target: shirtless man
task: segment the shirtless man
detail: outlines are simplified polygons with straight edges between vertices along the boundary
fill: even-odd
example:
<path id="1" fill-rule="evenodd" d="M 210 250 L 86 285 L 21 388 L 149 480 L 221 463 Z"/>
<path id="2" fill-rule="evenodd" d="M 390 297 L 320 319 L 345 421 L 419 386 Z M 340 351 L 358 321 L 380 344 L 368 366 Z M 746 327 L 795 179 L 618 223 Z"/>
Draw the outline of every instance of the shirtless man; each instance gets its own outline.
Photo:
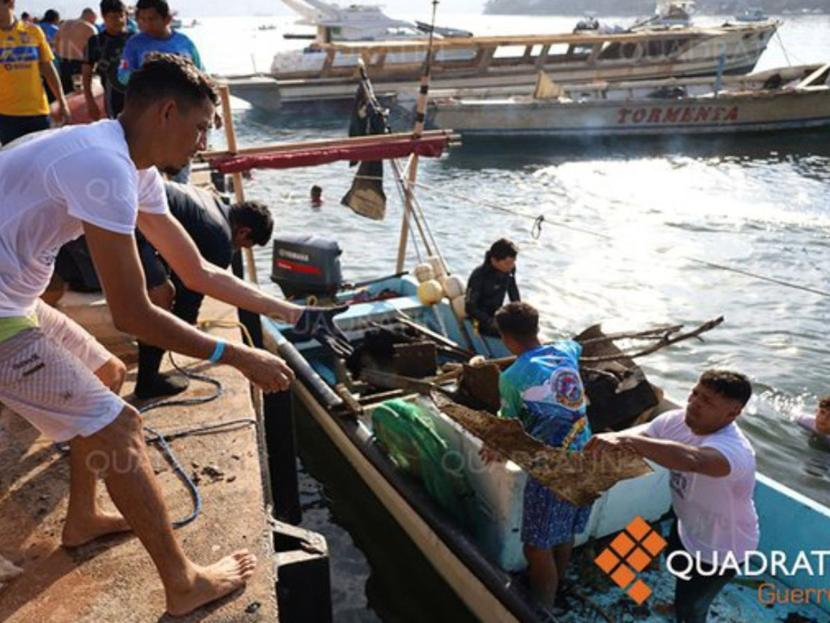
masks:
<path id="1" fill-rule="evenodd" d="M 132 529 L 153 559 L 165 589 L 167 612 L 181 616 L 240 588 L 253 573 L 257 559 L 244 549 L 210 565 L 198 565 L 186 555 L 172 532 L 171 521 L 147 455 L 140 414 L 117 395 L 124 371 L 79 325 L 37 300 L 50 280 L 59 247 L 84 233 L 117 329 L 161 348 L 233 366 L 267 393 L 287 389 L 294 375 L 284 362 L 270 353 L 210 337 L 149 302 L 134 235 L 136 225 L 189 288 L 256 313 L 276 315 L 296 323 L 306 310 L 270 296 L 202 260 L 193 242 L 168 211 L 160 170 L 175 173 L 206 145 L 206 136 L 214 115 L 217 96 L 209 80 L 186 59 L 160 54 L 135 72 L 128 88 L 124 110 L 119 119 L 43 133 L 18 142 L 0 152 L 0 386 L 0 400 L 56 442 L 69 442 L 71 450 L 70 501 L 62 540 L 66 546 L 78 546 L 106 534 Z M 102 477 L 120 515 L 105 514 L 96 504 L 96 478 Z"/>

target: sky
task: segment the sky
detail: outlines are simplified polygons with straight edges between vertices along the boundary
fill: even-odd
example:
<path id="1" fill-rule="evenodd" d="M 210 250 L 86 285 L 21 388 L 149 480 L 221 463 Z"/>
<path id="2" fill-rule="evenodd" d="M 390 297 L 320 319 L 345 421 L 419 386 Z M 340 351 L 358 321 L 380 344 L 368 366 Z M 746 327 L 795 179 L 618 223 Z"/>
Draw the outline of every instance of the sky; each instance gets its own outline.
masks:
<path id="1" fill-rule="evenodd" d="M 275 15 L 292 13 L 278 0 L 238 0 L 231 2 L 224 0 L 169 0 L 173 10 L 177 10 L 182 16 L 237 15 Z M 25 11 L 36 14 L 41 14 L 48 8 L 58 9 L 62 17 L 72 17 L 80 14 L 81 10 L 88 6 L 97 10 L 98 0 L 16 0 L 16 9 L 18 13 Z M 428 15 L 431 11 L 431 0 L 387 0 L 380 2 L 373 2 L 369 0 L 355 0 L 359 3 L 370 4 L 381 4 L 389 14 L 410 14 L 416 11 L 419 3 L 423 5 L 424 13 Z M 439 6 L 439 13 L 480 13 L 485 0 L 442 0 Z M 351 1 L 341 0 L 340 5 L 351 4 Z M 124 0 L 129 4 L 134 4 L 135 0 Z"/>

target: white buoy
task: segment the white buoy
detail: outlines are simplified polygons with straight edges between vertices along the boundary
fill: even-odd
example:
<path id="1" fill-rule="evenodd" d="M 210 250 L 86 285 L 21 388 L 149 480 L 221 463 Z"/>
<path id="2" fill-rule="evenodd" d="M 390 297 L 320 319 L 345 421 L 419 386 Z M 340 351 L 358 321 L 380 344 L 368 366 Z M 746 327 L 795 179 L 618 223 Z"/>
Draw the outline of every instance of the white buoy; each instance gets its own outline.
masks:
<path id="1" fill-rule="evenodd" d="M 452 275 L 446 277 L 442 282 L 443 289 L 447 297 L 452 300 L 464 295 L 464 285 L 461 279 L 458 276 Z"/>
<path id="2" fill-rule="evenodd" d="M 418 265 L 414 268 L 413 273 L 419 283 L 423 283 L 427 281 L 431 280 L 435 278 L 435 274 L 432 265 L 428 263 L 424 263 Z"/>
<path id="3" fill-rule="evenodd" d="M 458 319 L 463 321 L 466 317 L 465 297 L 462 295 L 451 299 L 451 305 L 454 313 Z"/>
<path id="4" fill-rule="evenodd" d="M 435 256 L 430 256 L 426 258 L 428 263 L 432 266 L 433 272 L 436 279 L 441 280 L 447 276 L 444 267 L 443 263 L 439 257 Z"/>

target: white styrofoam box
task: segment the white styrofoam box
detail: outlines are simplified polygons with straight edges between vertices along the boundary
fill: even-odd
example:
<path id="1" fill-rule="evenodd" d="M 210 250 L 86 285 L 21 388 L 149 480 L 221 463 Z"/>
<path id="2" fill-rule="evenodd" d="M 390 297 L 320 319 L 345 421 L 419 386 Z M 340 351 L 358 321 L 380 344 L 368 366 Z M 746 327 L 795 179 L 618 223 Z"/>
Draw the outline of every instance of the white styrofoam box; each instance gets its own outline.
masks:
<path id="1" fill-rule="evenodd" d="M 506 571 L 518 571 L 526 567 L 521 538 L 521 526 L 523 510 L 523 493 L 528 475 L 514 462 L 485 465 L 478 455 L 482 442 L 438 410 L 430 400 L 422 397 L 418 403 L 430 416 L 435 425 L 437 433 L 446 441 L 452 453 L 446 462 L 449 469 L 463 469 L 470 485 L 475 492 L 481 515 L 476 521 L 474 538 L 484 553 Z M 604 493 L 594 503 L 585 531 L 577 536 L 576 545 L 622 531 L 637 515 L 648 521 L 654 522 L 664 515 L 671 506 L 669 483 L 670 472 L 652 463 L 653 473 L 634 479 L 621 481 Z"/>
<path id="2" fill-rule="evenodd" d="M 578 545 L 595 538 L 601 538 L 621 531 L 638 515 L 647 521 L 654 522 L 663 516 L 671 507 L 671 495 L 669 485 L 670 471 L 650 462 L 654 472 L 638 478 L 620 481 L 595 501 L 585 532 L 577 536 L 576 543 Z"/>
<path id="3" fill-rule="evenodd" d="M 469 483 L 475 492 L 477 504 L 482 514 L 476 518 L 474 539 L 485 555 L 506 571 L 519 571 L 526 567 L 521 538 L 521 525 L 523 506 L 523 494 L 527 476 L 521 468 L 512 462 L 485 465 L 479 456 L 482 442 L 438 410 L 430 399 L 421 397 L 418 403 L 431 418 L 439 435 L 445 440 L 450 450 L 445 467 L 449 469 L 463 469 Z"/>

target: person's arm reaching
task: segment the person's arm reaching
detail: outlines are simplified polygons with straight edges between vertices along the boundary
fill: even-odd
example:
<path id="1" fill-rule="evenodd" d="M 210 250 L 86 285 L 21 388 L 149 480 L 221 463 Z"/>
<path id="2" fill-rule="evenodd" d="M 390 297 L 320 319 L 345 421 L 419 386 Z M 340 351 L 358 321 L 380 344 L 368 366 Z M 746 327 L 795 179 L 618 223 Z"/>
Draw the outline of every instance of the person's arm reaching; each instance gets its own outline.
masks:
<path id="1" fill-rule="evenodd" d="M 116 328 L 137 337 L 141 341 L 168 350 L 207 360 L 216 352 L 219 340 L 203 333 L 150 302 L 144 285 L 145 281 L 133 236 L 112 232 L 84 221 L 84 233 L 105 294 Z M 282 360 L 265 351 L 255 349 L 236 343 L 227 343 L 220 361 L 238 369 L 253 383 L 267 392 L 287 390 L 293 378 L 293 372 Z"/>
<path id="2" fill-rule="evenodd" d="M 731 467 L 727 458 L 715 448 L 690 446 L 673 441 L 652 438 L 643 434 L 644 426 L 620 433 L 609 433 L 597 435 L 591 438 L 585 448 L 585 452 L 600 453 L 614 447 L 627 448 L 633 450 L 642 457 L 650 460 L 668 469 L 683 472 L 699 473 L 711 477 L 727 477 L 731 472 Z"/>
<path id="3" fill-rule="evenodd" d="M 276 316 L 292 324 L 297 322 L 304 311 L 303 307 L 273 297 L 204 260 L 200 255 L 195 244 L 179 222 L 169 214 L 152 214 L 140 211 L 138 218 L 138 227 L 150 243 L 161 255 L 179 277 L 187 288 L 252 312 L 270 316 Z"/>

